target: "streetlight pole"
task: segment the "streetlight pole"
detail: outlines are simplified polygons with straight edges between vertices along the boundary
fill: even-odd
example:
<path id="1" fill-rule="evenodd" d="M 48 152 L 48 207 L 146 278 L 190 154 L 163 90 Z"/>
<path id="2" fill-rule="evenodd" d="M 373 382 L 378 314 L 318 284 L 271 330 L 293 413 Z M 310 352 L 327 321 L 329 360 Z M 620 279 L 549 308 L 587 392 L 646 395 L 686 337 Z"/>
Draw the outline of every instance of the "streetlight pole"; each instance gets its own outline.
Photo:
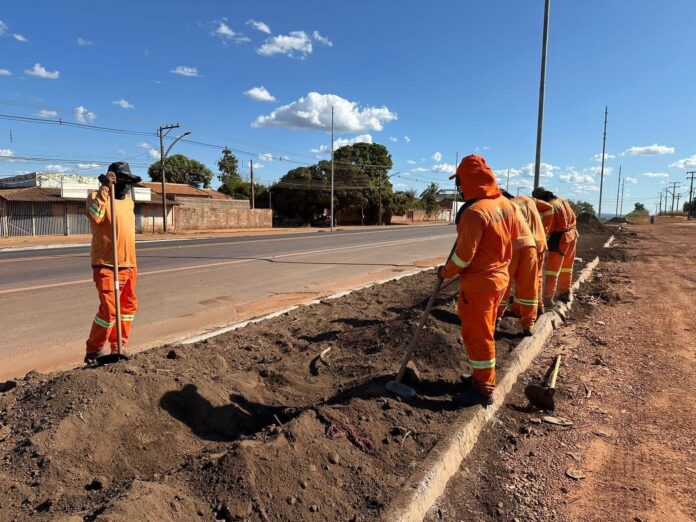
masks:
<path id="1" fill-rule="evenodd" d="M 545 89 L 546 63 L 547 59 L 548 35 L 550 7 L 550 0 L 545 0 L 545 7 L 543 33 L 539 96 L 536 149 L 534 179 L 534 189 L 540 186 L 540 172 L 543 126 L 544 105 Z"/>
<path id="2" fill-rule="evenodd" d="M 330 193 L 331 203 L 331 221 L 330 230 L 334 232 L 334 108 L 332 105 L 331 112 L 331 189 Z"/>
<path id="3" fill-rule="evenodd" d="M 621 178 L 622 166 L 620 166 L 619 174 L 618 179 L 617 193 L 616 208 L 615 214 L 617 218 L 618 217 L 619 211 L 619 197 L 621 189 Z"/>
<path id="4" fill-rule="evenodd" d="M 599 206 L 598 211 L 598 218 L 601 222 L 602 199 L 603 193 L 604 166 L 605 160 L 606 132 L 607 124 L 608 108 L 609 107 L 605 106 L 603 144 L 601 161 L 600 182 Z"/>
<path id="5" fill-rule="evenodd" d="M 160 143 L 160 155 L 161 177 L 162 192 L 163 214 L 163 233 L 167 234 L 167 216 L 166 193 L 166 182 L 165 163 L 167 157 L 174 144 L 191 133 L 187 131 L 173 140 L 165 152 L 164 150 L 163 139 L 166 137 L 170 130 L 181 127 L 178 123 L 177 124 L 160 126 L 158 130 L 158 134 Z"/>

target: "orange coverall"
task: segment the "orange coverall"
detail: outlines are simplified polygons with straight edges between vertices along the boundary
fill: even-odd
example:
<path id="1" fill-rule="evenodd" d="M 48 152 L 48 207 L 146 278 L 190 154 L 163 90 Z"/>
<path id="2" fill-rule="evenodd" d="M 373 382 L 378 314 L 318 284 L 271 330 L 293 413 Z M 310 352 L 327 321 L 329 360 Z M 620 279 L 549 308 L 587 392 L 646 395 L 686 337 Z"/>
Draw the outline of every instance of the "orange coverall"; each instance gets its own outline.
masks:
<path id="1" fill-rule="evenodd" d="M 512 242 L 519 237 L 519 226 L 514 214 L 513 204 L 502 196 L 497 186 L 494 174 L 482 157 L 471 155 L 462 159 L 455 174 L 458 179 L 466 203 L 457 225 L 458 239 L 454 253 L 443 268 L 441 274 L 444 279 L 460 275 L 459 310 L 463 339 L 472 369 L 473 384 L 483 394 L 491 395 L 495 385 L 495 348 L 494 333 L 497 308 L 508 285 L 508 268 L 512 255 Z"/>
<path id="2" fill-rule="evenodd" d="M 545 278 L 543 296 L 552 300 L 556 293 L 565 294 L 570 291 L 578 234 L 576 227 L 576 217 L 569 203 L 562 198 L 558 197 L 549 202 L 553 207 L 553 214 L 549 229 L 548 240 L 548 255 L 544 274 Z"/>
<path id="3" fill-rule="evenodd" d="M 89 337 L 86 342 L 86 353 L 94 353 L 100 351 L 106 343 L 110 342 L 112 354 L 117 351 L 117 333 L 114 327 L 116 320 L 113 264 L 112 221 L 108 187 L 103 186 L 98 190 L 89 194 L 86 205 L 92 233 L 91 254 L 91 263 L 93 270 L 93 278 L 98 292 L 100 305 L 92 325 Z M 122 345 L 126 344 L 130 334 L 131 326 L 137 307 L 138 300 L 135 292 L 137 276 L 137 269 L 135 249 L 135 225 L 134 202 L 129 196 L 122 200 L 115 199 L 115 218 L 117 234 L 117 247 L 119 270 Z"/>
<path id="4" fill-rule="evenodd" d="M 539 280 L 538 275 L 539 269 L 537 247 L 536 242 L 524 213 L 519 204 L 513 198 L 512 202 L 515 208 L 515 216 L 518 222 L 520 233 L 519 237 L 513 241 L 513 252 L 508 271 L 510 280 L 502 301 L 499 306 L 497 316 L 501 318 L 508 306 L 513 283 L 515 284 L 514 299 L 516 310 L 521 318 L 523 329 L 530 330 L 536 321 L 538 309 L 538 288 Z"/>

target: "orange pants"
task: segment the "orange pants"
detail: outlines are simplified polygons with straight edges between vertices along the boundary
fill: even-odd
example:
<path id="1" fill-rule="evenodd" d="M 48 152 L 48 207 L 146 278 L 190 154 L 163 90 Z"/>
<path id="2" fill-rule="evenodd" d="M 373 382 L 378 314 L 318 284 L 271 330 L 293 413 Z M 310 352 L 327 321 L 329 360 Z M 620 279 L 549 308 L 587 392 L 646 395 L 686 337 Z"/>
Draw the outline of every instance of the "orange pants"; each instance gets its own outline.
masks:
<path id="1" fill-rule="evenodd" d="M 109 268 L 93 268 L 93 277 L 99 296 L 100 305 L 91 328 L 90 334 L 86 344 L 86 353 L 93 353 L 101 350 L 108 340 L 110 344 L 112 353 L 117 351 L 117 331 L 113 327 L 116 323 L 114 282 L 113 269 Z M 119 270 L 120 301 L 122 346 L 126 344 L 129 337 L 132 323 L 138 302 L 135 292 L 137 276 L 137 268 L 124 268 Z"/>
<path id="2" fill-rule="evenodd" d="M 513 284 L 515 285 L 514 297 L 515 307 L 515 312 L 520 315 L 523 329 L 531 329 L 536 320 L 538 311 L 539 274 L 538 253 L 536 247 L 525 247 L 514 250 L 509 268 L 510 282 L 500 303 L 497 314 L 498 318 L 502 317 L 509 305 L 510 295 Z"/>
<path id="3" fill-rule="evenodd" d="M 556 293 L 564 294 L 569 292 L 571 287 L 574 261 L 575 257 L 577 238 L 574 234 L 572 239 L 568 239 L 568 235 L 566 232 L 561 238 L 559 242 L 559 251 L 549 251 L 544 272 L 545 278 L 543 296 L 553 299 Z"/>
<path id="4" fill-rule="evenodd" d="M 495 292 L 469 292 L 460 289 L 459 298 L 459 316 L 461 320 L 462 338 L 466 348 L 472 370 L 472 376 L 473 384 L 478 390 L 487 395 L 492 394 L 495 386 L 495 347 L 494 334 L 497 309 L 506 290 Z"/>
<path id="5" fill-rule="evenodd" d="M 543 313 L 544 309 L 543 302 L 544 272 L 543 268 L 545 265 L 545 261 L 547 252 L 544 250 L 542 251 L 538 251 L 537 263 L 538 279 L 538 314 Z"/>

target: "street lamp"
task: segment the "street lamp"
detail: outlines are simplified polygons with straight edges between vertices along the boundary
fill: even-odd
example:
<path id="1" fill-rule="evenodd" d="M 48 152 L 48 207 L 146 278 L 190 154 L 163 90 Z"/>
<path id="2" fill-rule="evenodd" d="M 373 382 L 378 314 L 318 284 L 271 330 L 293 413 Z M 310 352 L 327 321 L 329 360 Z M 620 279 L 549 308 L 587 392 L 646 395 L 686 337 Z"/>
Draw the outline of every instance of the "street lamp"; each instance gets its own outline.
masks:
<path id="1" fill-rule="evenodd" d="M 160 148 L 161 156 L 160 160 L 161 166 L 162 198 L 163 204 L 163 233 L 167 234 L 167 217 L 166 194 L 165 161 L 170 151 L 175 144 L 183 138 L 191 134 L 189 131 L 186 132 L 174 139 L 165 152 L 163 152 L 163 137 L 162 128 L 160 128 L 159 136 L 160 140 Z"/>

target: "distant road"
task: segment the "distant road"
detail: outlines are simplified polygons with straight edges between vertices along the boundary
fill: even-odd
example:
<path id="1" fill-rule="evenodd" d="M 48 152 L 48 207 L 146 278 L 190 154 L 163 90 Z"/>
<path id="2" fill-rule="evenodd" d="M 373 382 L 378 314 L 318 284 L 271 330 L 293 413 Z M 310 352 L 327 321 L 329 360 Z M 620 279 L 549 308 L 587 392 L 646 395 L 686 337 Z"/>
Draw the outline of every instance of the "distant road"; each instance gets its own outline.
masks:
<path id="1" fill-rule="evenodd" d="M 417 260 L 426 265 L 447 254 L 454 236 L 454 226 L 444 225 L 423 227 L 399 226 L 369 230 L 342 231 L 311 234 L 264 235 L 230 238 L 212 238 L 138 244 L 140 307 L 133 327 L 132 350 L 143 349 L 334 292 L 415 269 Z M 20 376 L 32 369 L 45 370 L 75 366 L 83 356 L 84 342 L 98 305 L 97 296 L 92 282 L 88 248 L 78 247 L 0 253 L 0 379 Z"/>

